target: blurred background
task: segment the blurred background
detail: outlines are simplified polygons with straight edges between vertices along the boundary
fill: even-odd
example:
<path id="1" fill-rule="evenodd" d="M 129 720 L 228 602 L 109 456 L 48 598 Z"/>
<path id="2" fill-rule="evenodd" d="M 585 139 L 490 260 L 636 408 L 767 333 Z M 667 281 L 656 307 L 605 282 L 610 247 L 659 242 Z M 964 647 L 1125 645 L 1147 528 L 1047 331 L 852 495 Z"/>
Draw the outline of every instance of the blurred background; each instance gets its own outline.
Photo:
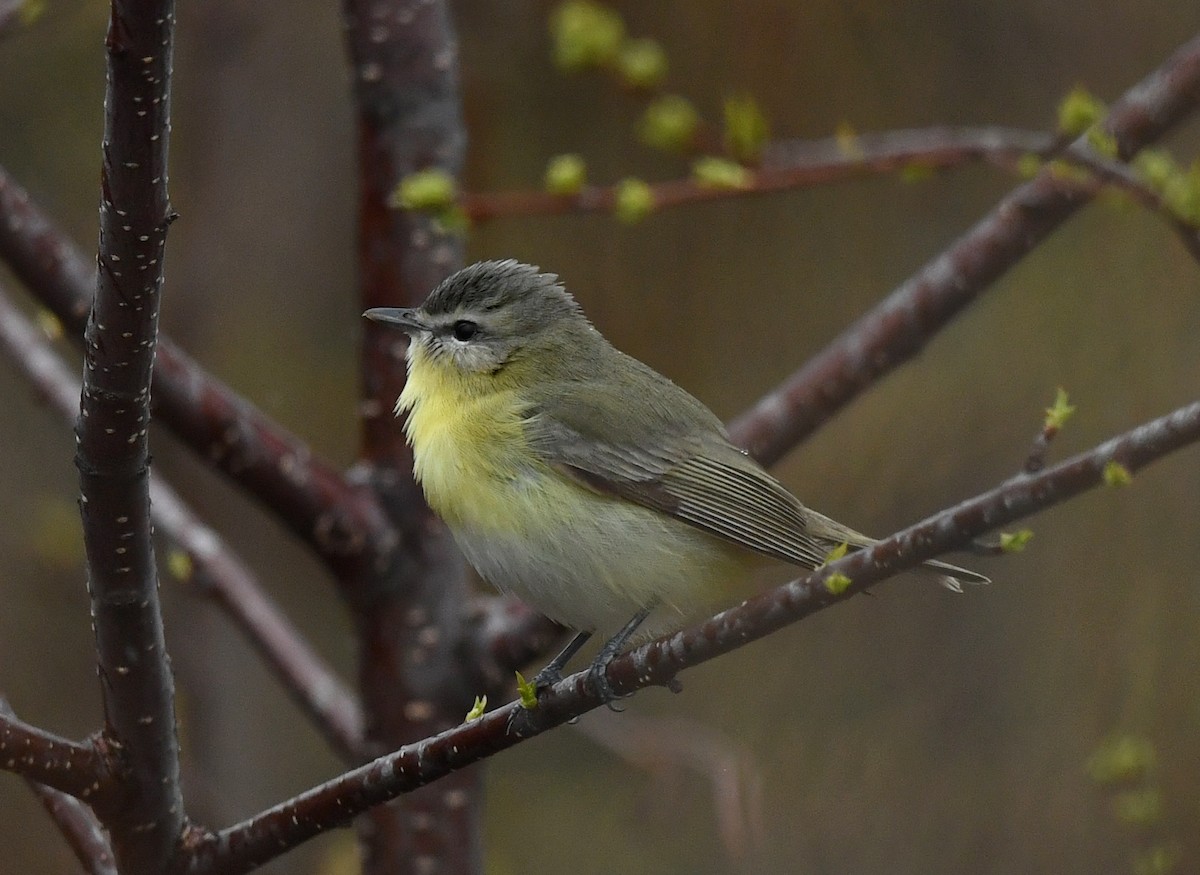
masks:
<path id="1" fill-rule="evenodd" d="M 1167 872 L 1200 870 L 1200 451 L 1191 448 L 1137 475 L 1130 489 L 1097 491 L 1028 521 L 1035 534 L 1025 555 L 969 561 L 996 580 L 959 596 L 918 581 L 893 582 L 683 677 L 685 693 L 643 692 L 618 721 L 597 714 L 488 762 L 489 873 Z M 281 8 L 214 0 L 180 4 L 170 193 L 181 218 L 171 229 L 162 327 L 207 367 L 329 457 L 347 465 L 355 458 L 359 310 L 354 289 L 355 140 L 336 4 L 298 0 Z M 1051 451 L 1056 459 L 1196 398 L 1200 380 L 1200 269 L 1157 218 L 1106 202 L 1086 209 L 1006 276 L 919 357 L 870 391 L 777 466 L 778 475 L 811 506 L 881 535 L 991 486 L 1019 470 L 1057 385 L 1066 387 L 1079 410 Z M 748 406 L 982 216 L 1016 181 L 993 168 L 973 167 L 912 184 L 893 177 L 670 211 L 630 228 L 602 215 L 500 220 L 471 231 L 471 258 L 514 256 L 559 273 L 612 342 L 669 375 L 729 419 Z M 753 94 L 780 138 L 825 136 L 844 122 L 861 131 L 950 123 L 1052 128 L 1058 102 L 1077 83 L 1112 101 L 1194 34 L 1195 3 L 1161 0 L 1151 16 L 1138 4 L 1073 0 L 978 1 L 617 1 L 631 34 L 659 39 L 671 62 L 665 90 L 685 95 L 714 123 L 727 95 Z M 0 368 L 0 686 L 24 718 L 78 737 L 99 725 L 70 431 L 7 366 Z M 537 188 L 550 155 L 579 151 L 596 182 L 679 177 L 688 164 L 639 145 L 634 130 L 644 104 L 603 75 L 562 75 L 550 59 L 547 1 L 456 1 L 469 146 L 468 190 Z M 223 826 L 336 773 L 339 765 L 220 616 L 164 575 L 168 638 L 178 681 L 190 813 Z M 88 251 L 95 248 L 105 3 L 49 0 L 41 18 L 0 40 L 0 161 Z M 239 550 L 327 656 L 353 677 L 354 639 L 321 568 L 255 507 L 159 431 L 154 463 Z M 0 775 L 0 873 L 74 873 L 77 865 L 22 782 Z M 275 873 L 335 872 L 349 860 L 350 832 L 321 838 L 266 869 Z M 1195 156 L 1200 124 L 1191 120 L 1167 142 L 1183 164 Z M 1136 766 L 1125 784 L 1096 780 L 1122 757 Z M 677 754 L 692 747 L 707 751 L 689 771 Z"/>

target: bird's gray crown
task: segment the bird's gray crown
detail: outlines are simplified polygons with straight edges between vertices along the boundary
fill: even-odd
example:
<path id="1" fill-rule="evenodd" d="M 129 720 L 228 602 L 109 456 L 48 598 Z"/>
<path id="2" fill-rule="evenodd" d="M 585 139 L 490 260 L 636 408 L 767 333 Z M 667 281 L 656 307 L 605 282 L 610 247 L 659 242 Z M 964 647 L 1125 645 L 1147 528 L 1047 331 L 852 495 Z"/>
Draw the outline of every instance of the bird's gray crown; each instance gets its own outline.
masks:
<path id="1" fill-rule="evenodd" d="M 423 304 L 422 309 L 431 316 L 468 312 L 490 312 L 511 306 L 546 316 L 568 313 L 577 314 L 581 312 L 573 297 L 559 284 L 556 274 L 542 273 L 538 267 L 510 259 L 477 262 L 451 275 L 436 287 Z"/>

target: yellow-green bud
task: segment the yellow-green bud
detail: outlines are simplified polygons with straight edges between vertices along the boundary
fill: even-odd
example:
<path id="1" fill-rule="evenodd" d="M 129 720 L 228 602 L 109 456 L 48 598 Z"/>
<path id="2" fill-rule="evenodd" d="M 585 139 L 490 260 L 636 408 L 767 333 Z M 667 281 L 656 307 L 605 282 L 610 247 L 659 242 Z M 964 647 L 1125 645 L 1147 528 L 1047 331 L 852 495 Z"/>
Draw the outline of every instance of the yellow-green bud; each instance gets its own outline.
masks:
<path id="1" fill-rule="evenodd" d="M 1065 135 L 1078 136 L 1105 117 L 1107 110 L 1105 104 L 1081 86 L 1076 86 L 1060 103 L 1058 111 L 1058 127 Z"/>
<path id="2" fill-rule="evenodd" d="M 1003 552 L 1010 553 L 1016 553 L 1023 552 L 1035 533 L 1028 529 L 1023 529 L 1012 533 L 1002 532 L 1000 535 L 1000 547 Z"/>
<path id="3" fill-rule="evenodd" d="M 548 162 L 544 178 L 544 184 L 547 192 L 558 195 L 573 195 L 578 193 L 586 182 L 586 165 L 583 158 L 576 154 L 563 154 L 554 157 Z"/>
<path id="4" fill-rule="evenodd" d="M 666 95 L 652 102 L 646 109 L 639 126 L 639 135 L 643 142 L 652 147 L 666 151 L 682 151 L 691 146 L 700 121 L 699 115 L 689 100 L 677 95 Z"/>
<path id="5" fill-rule="evenodd" d="M 725 144 L 730 153 L 741 162 L 756 163 L 761 155 L 762 149 L 769 136 L 769 124 L 755 100 L 746 94 L 727 98 L 723 106 Z"/>
<path id="6" fill-rule="evenodd" d="M 389 199 L 389 206 L 412 210 L 437 211 L 451 206 L 457 198 L 457 182 L 451 174 L 441 168 L 431 168 L 407 176 L 401 180 Z"/>
<path id="7" fill-rule="evenodd" d="M 1111 460 L 1104 465 L 1103 474 L 1103 478 L 1106 485 L 1111 487 L 1124 486 L 1128 486 L 1132 481 L 1132 475 L 1128 468 L 1116 460 Z"/>
<path id="8" fill-rule="evenodd" d="M 1087 767 L 1089 774 L 1094 781 L 1100 784 L 1126 783 L 1142 779 L 1155 768 L 1156 760 L 1155 749 L 1149 740 L 1136 735 L 1124 734 L 1109 739 L 1098 748 L 1089 759 Z"/>
<path id="9" fill-rule="evenodd" d="M 665 51 L 657 41 L 647 38 L 624 41 L 617 58 L 617 68 L 624 82 L 634 88 L 654 88 L 665 78 L 668 67 Z"/>
<path id="10" fill-rule="evenodd" d="M 748 169 L 730 160 L 708 155 L 697 160 L 692 165 L 692 175 L 701 185 L 714 188 L 739 189 L 748 187 L 752 181 L 752 175 Z"/>
<path id="11" fill-rule="evenodd" d="M 835 572 L 825 579 L 825 588 L 834 596 L 840 596 L 848 589 L 852 582 L 849 577 L 839 572 Z"/>
<path id="12" fill-rule="evenodd" d="M 615 60 L 625 35 L 624 23 L 619 14 L 607 6 L 588 0 L 566 0 L 551 14 L 550 27 L 555 61 L 563 69 L 572 71 L 611 64 Z"/>
<path id="13" fill-rule="evenodd" d="M 1060 387 L 1056 390 L 1056 397 L 1051 407 L 1045 409 L 1044 428 L 1057 430 L 1062 428 L 1070 417 L 1075 413 L 1076 407 L 1070 404 L 1068 394 L 1064 388 Z"/>
<path id="14" fill-rule="evenodd" d="M 620 220 L 630 224 L 634 224 L 640 221 L 653 211 L 655 204 L 653 190 L 643 181 L 633 178 L 628 178 L 617 184 L 615 194 L 615 213 Z"/>

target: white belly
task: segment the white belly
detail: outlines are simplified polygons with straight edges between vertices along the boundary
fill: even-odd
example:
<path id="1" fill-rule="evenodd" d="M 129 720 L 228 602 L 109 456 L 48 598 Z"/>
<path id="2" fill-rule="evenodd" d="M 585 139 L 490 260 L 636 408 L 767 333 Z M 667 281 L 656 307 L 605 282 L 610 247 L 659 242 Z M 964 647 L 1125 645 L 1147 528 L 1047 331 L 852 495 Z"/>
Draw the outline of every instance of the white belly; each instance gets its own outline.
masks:
<path id="1" fill-rule="evenodd" d="M 577 630 L 614 632 L 644 607 L 656 608 L 644 628 L 643 638 L 681 626 L 685 620 L 712 609 L 738 580 L 742 567 L 737 553 L 721 542 L 663 514 L 624 501 L 597 496 L 554 474 L 548 474 L 530 488 L 512 489 L 510 507 L 512 528 L 483 530 L 463 523 L 451 527 L 458 545 L 482 577 L 496 587 L 512 593 L 556 621 Z M 563 500 L 562 489 L 569 490 L 570 500 Z"/>

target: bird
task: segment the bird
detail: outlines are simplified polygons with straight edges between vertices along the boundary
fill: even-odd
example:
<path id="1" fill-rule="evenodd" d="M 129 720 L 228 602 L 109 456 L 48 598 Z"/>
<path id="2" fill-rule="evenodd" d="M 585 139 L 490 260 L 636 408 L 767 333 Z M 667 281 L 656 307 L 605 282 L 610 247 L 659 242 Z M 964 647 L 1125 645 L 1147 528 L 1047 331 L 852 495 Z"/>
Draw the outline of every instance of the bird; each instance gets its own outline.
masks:
<path id="1" fill-rule="evenodd" d="M 447 276 L 417 308 L 370 308 L 363 316 L 407 333 L 407 379 L 395 407 L 413 452 L 413 472 L 431 509 L 445 522 L 466 559 L 485 580 L 578 634 L 534 679 L 539 690 L 559 680 L 566 664 L 595 631 L 611 635 L 588 671 L 592 687 L 608 702 L 614 698 L 606 676 L 607 664 L 625 645 L 677 629 L 704 611 L 736 602 L 748 576 L 768 565 L 815 569 L 843 544 L 856 550 L 876 541 L 809 508 L 731 440 L 722 422 L 706 405 L 649 366 L 615 348 L 590 321 L 556 275 L 513 259 L 480 261 Z M 933 559 L 919 568 L 957 591 L 963 582 L 988 583 L 986 575 Z"/>

